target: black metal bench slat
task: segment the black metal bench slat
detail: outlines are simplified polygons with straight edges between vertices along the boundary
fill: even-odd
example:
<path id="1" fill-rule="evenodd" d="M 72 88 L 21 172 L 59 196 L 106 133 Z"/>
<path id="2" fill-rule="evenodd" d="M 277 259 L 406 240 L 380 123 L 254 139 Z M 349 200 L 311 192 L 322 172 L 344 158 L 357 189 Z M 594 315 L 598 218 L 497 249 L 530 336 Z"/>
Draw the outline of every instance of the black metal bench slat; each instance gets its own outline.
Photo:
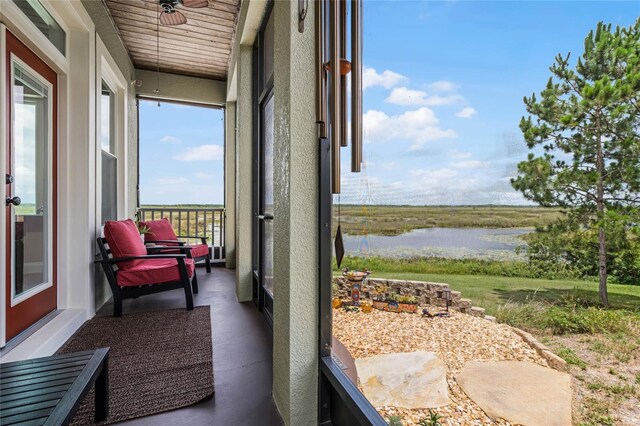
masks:
<path id="1" fill-rule="evenodd" d="M 30 366 L 34 364 L 45 363 L 53 363 L 66 360 L 78 358 L 83 358 L 87 359 L 91 358 L 93 351 L 84 351 L 65 354 L 61 354 L 55 355 L 48 357 L 44 357 L 36 358 L 14 362 L 4 363 L 0 364 L 0 372 L 10 371 L 16 369 L 18 369 Z"/>
<path id="2" fill-rule="evenodd" d="M 0 425 L 44 425 L 51 426 L 67 425 L 71 420 L 82 399 L 88 392 L 91 386 L 95 382 L 96 421 L 106 419 L 108 412 L 108 348 L 88 352 L 64 355 L 6 364 L 0 372 Z"/>
<path id="3" fill-rule="evenodd" d="M 80 366 L 82 367 L 86 364 L 87 360 L 77 360 L 75 361 L 69 361 L 67 362 L 49 365 L 42 365 L 33 367 L 29 369 L 25 369 L 20 371 L 13 371 L 2 375 L 3 381 L 9 378 L 23 376 L 26 374 L 31 374 L 49 371 L 63 370 L 68 368 Z"/>
<path id="4" fill-rule="evenodd" d="M 2 412 L 0 415 L 0 424 L 3 418 L 22 413 L 27 413 L 40 410 L 49 409 L 52 411 L 54 407 L 58 404 L 61 398 L 45 401 L 41 401 L 10 408 L 6 408 L 3 406 Z"/>
<path id="5" fill-rule="evenodd" d="M 49 361 L 44 360 L 40 361 L 43 358 L 38 358 L 38 359 L 23 365 L 0 364 L 0 373 L 4 377 L 5 375 L 13 372 L 22 371 L 33 368 L 46 365 L 52 365 L 62 364 L 75 361 L 86 361 L 91 358 L 91 354 L 82 354 L 84 355 L 70 357 L 66 357 Z"/>
<path id="6" fill-rule="evenodd" d="M 42 426 L 45 422 L 47 418 L 46 416 L 22 422 L 16 423 L 15 423 L 11 426 Z"/>
<path id="7" fill-rule="evenodd" d="M 3 373 L 30 367 L 37 364 L 53 364 L 66 361 L 80 359 L 90 359 L 92 355 L 92 351 L 81 351 L 83 352 L 78 352 L 66 354 L 56 355 L 49 357 L 44 357 L 36 358 L 15 362 L 4 363 L 0 364 L 0 372 Z"/>
<path id="8" fill-rule="evenodd" d="M 77 376 L 77 374 L 81 371 L 83 367 L 75 367 L 77 368 L 68 369 L 60 371 L 56 371 L 49 374 L 47 372 L 37 373 L 27 378 L 16 377 L 8 379 L 6 383 L 3 381 L 0 391 L 22 385 L 28 383 L 41 383 L 56 380 L 60 378 L 71 377 Z"/>
<path id="9" fill-rule="evenodd" d="M 50 408 L 41 410 L 28 412 L 2 418 L 2 425 L 11 425 L 22 422 L 35 419 L 35 418 L 50 417 L 53 410 Z M 57 424 L 62 424 L 61 422 Z"/>
<path id="10" fill-rule="evenodd" d="M 21 394 L 13 395 L 15 399 L 4 401 L 2 403 L 3 414 L 4 410 L 18 406 L 32 404 L 30 403 L 42 402 L 50 400 L 57 400 L 61 399 L 65 392 L 64 391 L 58 391 L 45 393 L 41 393 L 33 395 L 26 397 Z"/>
<path id="11" fill-rule="evenodd" d="M 31 384 L 1 392 L 0 403 L 9 400 L 15 399 L 14 395 L 18 395 L 29 392 L 34 392 L 40 390 L 48 389 L 48 393 L 54 391 L 50 389 L 56 388 L 55 391 L 59 390 L 66 390 L 71 384 L 75 379 L 75 377 L 68 377 L 68 378 L 57 380 L 53 382 L 48 382 L 43 387 L 42 383 Z"/>
<path id="12" fill-rule="evenodd" d="M 91 353 L 86 351 L 60 355 L 54 355 L 50 357 L 42 357 L 18 361 L 16 362 L 0 363 L 0 372 L 6 372 L 29 367 L 35 364 L 50 364 L 62 361 L 81 358 L 87 359 L 91 357 Z"/>

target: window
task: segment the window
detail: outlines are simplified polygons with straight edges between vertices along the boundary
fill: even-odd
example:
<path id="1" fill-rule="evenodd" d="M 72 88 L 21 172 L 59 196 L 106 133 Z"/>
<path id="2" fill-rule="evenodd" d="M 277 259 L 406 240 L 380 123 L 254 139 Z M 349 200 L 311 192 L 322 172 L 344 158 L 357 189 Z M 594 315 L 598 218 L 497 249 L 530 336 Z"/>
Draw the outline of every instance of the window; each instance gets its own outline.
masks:
<path id="1" fill-rule="evenodd" d="M 51 42 L 62 54 L 66 56 L 66 34 L 59 24 L 55 20 L 51 15 L 38 0 L 13 0 L 18 7 L 26 16 Z"/>
<path id="2" fill-rule="evenodd" d="M 115 94 L 103 80 L 100 103 L 101 101 L 101 129 L 100 138 L 102 150 L 109 153 L 116 155 L 115 115 Z"/>
<path id="3" fill-rule="evenodd" d="M 49 232 L 50 220 L 50 193 L 49 170 L 51 136 L 50 132 L 51 116 L 50 91 L 42 77 L 15 62 L 13 69 L 13 120 L 12 124 L 13 150 L 13 174 L 15 185 L 15 195 L 21 197 L 22 203 L 15 208 L 14 227 L 15 288 L 13 295 L 17 297 L 41 284 L 49 282 L 49 267 L 48 263 L 50 246 Z"/>
<path id="4" fill-rule="evenodd" d="M 117 220 L 118 212 L 118 180 L 117 149 L 115 125 L 116 120 L 115 107 L 115 94 L 103 79 L 102 83 L 100 101 L 100 126 L 101 164 L 102 199 L 101 206 L 101 218 L 103 222 L 107 220 Z"/>

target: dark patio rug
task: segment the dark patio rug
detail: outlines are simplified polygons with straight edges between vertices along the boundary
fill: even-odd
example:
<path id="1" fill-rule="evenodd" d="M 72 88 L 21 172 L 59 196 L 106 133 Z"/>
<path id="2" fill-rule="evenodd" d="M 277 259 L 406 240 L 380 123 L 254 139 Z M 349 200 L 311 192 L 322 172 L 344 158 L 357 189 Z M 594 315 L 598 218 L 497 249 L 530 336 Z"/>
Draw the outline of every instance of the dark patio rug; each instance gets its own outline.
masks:
<path id="1" fill-rule="evenodd" d="M 110 317 L 96 317 L 87 322 L 57 353 L 68 353 L 110 346 L 109 361 L 109 415 L 107 421 L 100 424 L 108 424 L 188 406 L 214 394 L 210 311 L 209 306 L 202 306 L 190 311 L 180 309 L 126 314 L 119 318 Z M 72 425 L 89 425 L 94 423 L 94 394 L 92 389 L 80 406 L 73 421 Z"/>

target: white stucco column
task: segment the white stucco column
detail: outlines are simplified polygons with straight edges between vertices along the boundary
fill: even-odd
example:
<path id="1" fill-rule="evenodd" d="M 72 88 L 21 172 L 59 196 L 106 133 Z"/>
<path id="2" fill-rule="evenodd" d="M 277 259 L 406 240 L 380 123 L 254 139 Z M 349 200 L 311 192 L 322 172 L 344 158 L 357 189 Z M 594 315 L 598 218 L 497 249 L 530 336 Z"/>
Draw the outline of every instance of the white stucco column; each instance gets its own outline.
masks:
<path id="1" fill-rule="evenodd" d="M 236 102 L 227 102 L 225 109 L 225 161 L 224 165 L 225 193 L 225 236 L 224 240 L 226 260 L 225 263 L 226 268 L 233 269 L 236 264 L 235 260 L 236 252 L 235 248 L 236 228 L 236 168 Z"/>
<path id="2" fill-rule="evenodd" d="M 273 397 L 286 425 L 317 425 L 318 349 L 318 267 L 319 261 L 318 240 L 319 142 L 316 135 L 315 113 L 314 22 L 312 2 L 307 15 L 304 34 L 298 32 L 298 2 L 276 1 L 274 5 L 275 33 L 274 78 L 275 115 L 274 178 L 274 306 L 273 342 L 274 352 Z"/>
<path id="3" fill-rule="evenodd" d="M 252 104 L 253 100 L 252 93 L 252 47 L 241 45 L 238 60 L 238 77 L 236 119 L 237 134 L 236 143 L 236 178 L 235 205 L 236 227 L 235 233 L 236 237 L 235 255 L 236 265 L 236 294 L 239 301 L 250 301 L 252 297 L 252 180 L 253 173 L 252 152 Z"/>

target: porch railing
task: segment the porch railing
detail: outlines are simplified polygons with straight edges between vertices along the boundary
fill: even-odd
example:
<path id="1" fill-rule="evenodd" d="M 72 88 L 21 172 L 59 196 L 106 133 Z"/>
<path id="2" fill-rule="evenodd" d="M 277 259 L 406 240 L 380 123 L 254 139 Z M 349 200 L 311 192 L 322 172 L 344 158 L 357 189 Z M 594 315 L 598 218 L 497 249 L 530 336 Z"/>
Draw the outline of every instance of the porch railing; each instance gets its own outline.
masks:
<path id="1" fill-rule="evenodd" d="M 225 225 L 225 208 L 192 208 L 142 207 L 138 209 L 138 219 L 143 221 L 148 220 L 157 220 L 163 218 L 167 218 L 171 223 L 177 235 L 187 235 L 193 237 L 206 237 L 211 250 L 212 262 L 217 263 L 222 263 L 225 259 L 224 239 Z M 197 238 L 192 238 L 192 243 L 199 242 Z"/>

